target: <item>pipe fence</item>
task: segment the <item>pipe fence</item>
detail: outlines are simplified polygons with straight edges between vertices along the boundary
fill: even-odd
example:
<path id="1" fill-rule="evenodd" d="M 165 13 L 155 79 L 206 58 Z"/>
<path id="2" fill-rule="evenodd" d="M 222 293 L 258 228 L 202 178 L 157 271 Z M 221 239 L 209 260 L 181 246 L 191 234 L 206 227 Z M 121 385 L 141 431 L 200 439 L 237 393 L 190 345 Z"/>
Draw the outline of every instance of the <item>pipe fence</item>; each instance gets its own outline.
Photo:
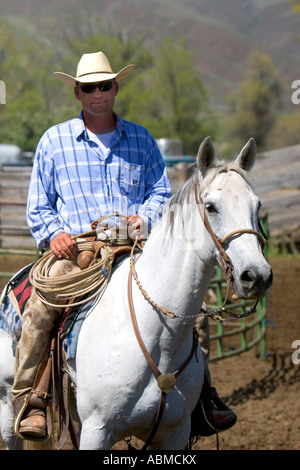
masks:
<path id="1" fill-rule="evenodd" d="M 258 355 L 263 358 L 266 354 L 266 337 L 267 311 L 268 301 L 266 296 L 257 304 L 257 311 L 248 317 L 227 322 L 217 323 L 214 320 L 210 321 L 210 338 L 211 344 L 210 361 L 215 361 L 236 355 L 256 347 Z M 226 288 L 226 281 L 221 270 L 217 268 L 215 277 L 211 281 L 209 287 L 214 294 L 216 302 L 208 306 L 211 311 L 222 306 Z M 237 302 L 228 303 L 226 307 L 235 313 L 242 314 L 249 310 L 254 304 L 254 300 L 240 300 Z M 260 220 L 264 233 L 268 235 L 268 220 L 266 214 Z M 268 255 L 268 243 L 266 243 L 264 249 L 266 259 Z"/>

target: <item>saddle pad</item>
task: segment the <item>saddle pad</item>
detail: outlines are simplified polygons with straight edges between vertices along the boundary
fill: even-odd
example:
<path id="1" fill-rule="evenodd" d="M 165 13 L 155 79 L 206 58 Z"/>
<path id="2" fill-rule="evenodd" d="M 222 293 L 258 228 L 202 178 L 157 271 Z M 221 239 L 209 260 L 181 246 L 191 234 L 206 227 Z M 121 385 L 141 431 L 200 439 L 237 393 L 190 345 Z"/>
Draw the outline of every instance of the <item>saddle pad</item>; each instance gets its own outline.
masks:
<path id="1" fill-rule="evenodd" d="M 21 335 L 21 318 L 10 298 L 7 295 L 1 303 L 0 316 L 0 328 L 2 329 L 12 336 L 13 341 L 18 341 Z"/>
<path id="2" fill-rule="evenodd" d="M 1 305 L 0 310 L 0 328 L 7 332 L 12 338 L 15 347 L 21 336 L 22 327 L 21 322 L 21 317 L 27 302 L 31 294 L 32 288 L 28 277 L 30 270 L 34 263 L 23 268 L 14 275 L 5 287 L 2 292 L 0 300 Z M 68 315 L 64 317 L 60 327 L 60 334 L 63 346 L 67 359 L 71 358 L 75 358 L 79 332 L 82 324 L 87 314 L 91 308 L 91 302 L 88 302 L 82 306 L 78 306 L 71 310 Z"/>
<path id="3" fill-rule="evenodd" d="M 29 281 L 29 273 L 34 263 L 31 264 L 23 268 L 14 275 L 5 287 L 1 294 L 0 323 L 0 328 L 11 334 L 12 338 L 16 341 L 20 338 L 21 330 L 21 317 L 27 302 L 31 295 L 32 287 Z"/>

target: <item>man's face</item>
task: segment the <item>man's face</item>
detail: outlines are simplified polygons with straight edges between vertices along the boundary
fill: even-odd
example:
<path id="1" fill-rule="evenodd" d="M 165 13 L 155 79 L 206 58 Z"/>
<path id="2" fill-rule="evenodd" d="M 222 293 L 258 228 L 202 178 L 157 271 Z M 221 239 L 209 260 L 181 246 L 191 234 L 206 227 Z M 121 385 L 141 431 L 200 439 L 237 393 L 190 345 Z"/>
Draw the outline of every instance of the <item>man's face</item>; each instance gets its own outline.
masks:
<path id="1" fill-rule="evenodd" d="M 76 97 L 82 104 L 82 108 L 84 112 L 94 116 L 105 116 L 107 113 L 110 117 L 112 113 L 115 101 L 115 97 L 118 92 L 118 83 L 115 81 L 109 81 L 105 82 L 102 82 L 90 84 L 82 84 L 74 88 L 74 92 Z"/>

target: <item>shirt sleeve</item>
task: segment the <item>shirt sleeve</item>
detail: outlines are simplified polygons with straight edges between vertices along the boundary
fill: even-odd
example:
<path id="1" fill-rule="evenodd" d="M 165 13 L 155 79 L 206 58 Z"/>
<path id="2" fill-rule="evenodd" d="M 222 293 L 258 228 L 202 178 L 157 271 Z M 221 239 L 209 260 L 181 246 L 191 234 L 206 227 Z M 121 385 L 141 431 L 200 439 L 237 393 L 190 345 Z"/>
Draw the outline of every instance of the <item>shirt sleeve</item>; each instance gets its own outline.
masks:
<path id="1" fill-rule="evenodd" d="M 158 147 L 154 139 L 152 148 L 149 153 L 146 168 L 145 182 L 146 182 L 144 202 L 140 207 L 137 214 L 148 224 L 148 231 L 150 232 L 153 227 L 160 218 L 162 214 L 163 208 L 167 200 L 171 197 L 172 193 L 170 184 L 167 173 L 166 167 Z"/>
<path id="2" fill-rule="evenodd" d="M 27 207 L 26 211 L 27 223 L 32 235 L 35 239 L 39 249 L 45 249 L 49 247 L 51 239 L 59 233 L 64 231 L 57 217 L 55 208 L 56 198 L 56 191 L 54 185 L 54 168 L 51 153 L 51 145 L 43 146 L 43 137 L 37 148 L 28 192 Z"/>

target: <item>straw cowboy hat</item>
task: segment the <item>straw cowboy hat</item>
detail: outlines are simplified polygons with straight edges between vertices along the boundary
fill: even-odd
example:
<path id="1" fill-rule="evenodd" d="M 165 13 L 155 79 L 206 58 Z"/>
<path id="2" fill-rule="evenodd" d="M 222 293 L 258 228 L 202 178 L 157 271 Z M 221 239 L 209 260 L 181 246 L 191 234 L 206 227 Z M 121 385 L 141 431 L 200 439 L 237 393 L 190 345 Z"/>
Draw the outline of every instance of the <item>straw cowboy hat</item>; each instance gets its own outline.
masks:
<path id="1" fill-rule="evenodd" d="M 114 73 L 107 58 L 103 52 L 99 51 L 100 52 L 84 54 L 81 58 L 78 64 L 76 77 L 60 72 L 54 72 L 54 76 L 61 81 L 69 85 L 75 86 L 77 82 L 82 83 L 95 83 L 115 79 L 119 81 L 123 79 L 132 72 L 135 67 L 133 64 L 127 66 L 121 69 L 118 73 Z"/>

